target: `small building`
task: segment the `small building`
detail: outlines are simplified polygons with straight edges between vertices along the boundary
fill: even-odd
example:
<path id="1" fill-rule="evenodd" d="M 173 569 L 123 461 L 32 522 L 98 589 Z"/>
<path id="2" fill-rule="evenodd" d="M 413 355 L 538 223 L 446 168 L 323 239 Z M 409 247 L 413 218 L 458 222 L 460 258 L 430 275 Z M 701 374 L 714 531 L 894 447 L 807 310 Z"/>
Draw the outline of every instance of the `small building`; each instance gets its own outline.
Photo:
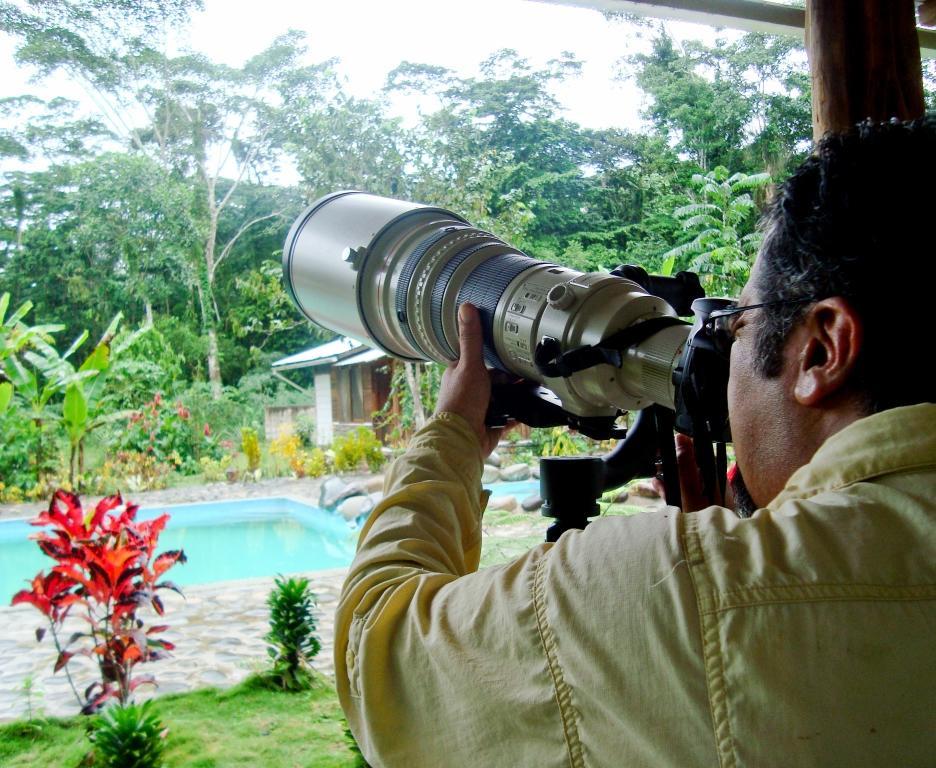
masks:
<path id="1" fill-rule="evenodd" d="M 316 445 L 329 446 L 335 437 L 359 425 L 371 425 L 372 414 L 382 408 L 389 398 L 391 389 L 391 376 L 388 357 L 384 352 L 370 348 L 352 339 L 342 337 L 277 361 L 272 364 L 274 374 L 292 386 L 310 395 L 310 404 L 314 401 Z M 267 409 L 268 437 L 275 437 L 287 424 L 292 427 L 295 408 L 288 414 L 284 412 L 291 407 Z M 305 368 L 314 369 L 314 395 L 288 378 L 285 372 Z"/>

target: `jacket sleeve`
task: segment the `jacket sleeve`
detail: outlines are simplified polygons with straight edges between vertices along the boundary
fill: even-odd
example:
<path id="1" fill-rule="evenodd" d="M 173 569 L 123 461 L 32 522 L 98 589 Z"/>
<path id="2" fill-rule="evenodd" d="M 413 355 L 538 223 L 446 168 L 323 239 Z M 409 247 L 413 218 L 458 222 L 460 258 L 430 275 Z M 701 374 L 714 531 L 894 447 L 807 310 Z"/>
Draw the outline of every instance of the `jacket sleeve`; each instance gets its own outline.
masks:
<path id="1" fill-rule="evenodd" d="M 362 532 L 357 552 L 342 592 L 335 623 L 335 669 L 339 697 L 363 753 L 375 766 L 498 765 L 524 734 L 535 735 L 531 764 L 543 766 L 570 764 L 553 674 L 548 664 L 533 598 L 535 574 L 550 545 L 543 544 L 512 563 L 479 571 L 483 498 L 480 481 L 482 466 L 477 438 L 462 417 L 443 412 L 432 419 L 414 438 L 407 452 L 394 463 L 386 480 L 384 500 L 375 508 Z"/>

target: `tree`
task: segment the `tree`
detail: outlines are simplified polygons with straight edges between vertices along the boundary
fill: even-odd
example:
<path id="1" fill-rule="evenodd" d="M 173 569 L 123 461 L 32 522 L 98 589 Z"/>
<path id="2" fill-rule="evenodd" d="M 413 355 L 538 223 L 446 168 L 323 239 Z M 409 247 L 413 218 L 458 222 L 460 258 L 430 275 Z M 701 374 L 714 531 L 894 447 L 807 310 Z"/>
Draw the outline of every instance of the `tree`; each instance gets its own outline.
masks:
<path id="1" fill-rule="evenodd" d="M 764 173 L 749 175 L 740 172 L 732 174 L 722 165 L 705 174 L 695 174 L 692 180 L 695 202 L 677 209 L 674 214 L 682 223 L 684 229 L 692 234 L 691 240 L 670 250 L 666 255 L 671 268 L 686 269 L 699 273 L 708 294 L 736 295 L 747 280 L 753 261 L 762 240 L 762 233 L 756 229 L 757 206 L 751 194 L 771 184 L 770 176 Z"/>
<path id="2" fill-rule="evenodd" d="M 810 88 L 804 52 L 794 40 L 751 33 L 731 43 L 721 39 L 711 46 L 689 41 L 680 51 L 662 27 L 653 42 L 652 52 L 631 57 L 622 73 L 634 70 L 638 85 L 652 98 L 646 116 L 705 172 L 718 165 L 749 170 L 766 168 L 776 176 L 781 176 L 792 160 L 808 151 L 811 139 Z"/>
<path id="3" fill-rule="evenodd" d="M 200 56 L 192 55 L 169 59 L 148 48 L 137 53 L 130 64 L 132 75 L 121 95 L 146 108 L 150 121 L 145 129 L 132 131 L 131 138 L 141 151 L 152 151 L 159 160 L 194 185 L 197 197 L 192 216 L 197 220 L 202 243 L 193 261 L 196 278 L 196 289 L 207 346 L 208 375 L 215 398 L 220 397 L 222 384 L 218 338 L 220 315 L 214 293 L 218 270 L 243 234 L 256 225 L 283 216 L 282 210 L 268 210 L 242 222 L 225 240 L 218 239 L 222 216 L 235 200 L 235 194 L 250 177 L 258 181 L 271 166 L 278 151 L 273 140 L 284 106 L 291 99 L 313 99 L 328 77 L 327 66 L 309 67 L 298 64 L 304 52 L 300 33 L 290 33 L 277 39 L 270 47 L 237 69 L 214 64 Z"/>
<path id="4" fill-rule="evenodd" d="M 102 12 L 100 24 L 93 23 L 100 5 L 96 0 L 53 0 L 47 7 L 23 11 L 9 4 L 0 5 L 0 28 L 19 36 L 18 61 L 34 65 L 42 76 L 60 69 L 85 88 L 99 107 L 100 117 L 122 141 L 183 181 L 195 192 L 190 212 L 196 245 L 189 252 L 190 269 L 207 345 L 207 370 L 215 396 L 219 398 L 222 385 L 218 333 L 221 323 L 214 290 L 219 268 L 248 229 L 282 215 L 278 208 L 240 222 L 225 240 L 219 237 L 222 219 L 242 184 L 259 180 L 275 163 L 278 152 L 274 137 L 289 100 L 313 100 L 329 78 L 327 65 L 306 66 L 299 63 L 304 53 L 300 33 L 290 32 L 239 68 L 221 66 L 195 54 L 167 57 L 158 49 L 160 23 L 182 20 L 191 9 L 200 5 L 192 0 L 132 2 L 125 0 L 111 4 Z M 143 116 L 137 124 L 127 116 Z"/>
<path id="5" fill-rule="evenodd" d="M 313 103 L 290 100 L 288 119 L 283 120 L 282 137 L 285 149 L 294 160 L 301 178 L 305 199 L 310 200 L 340 189 L 357 189 L 380 195 L 395 196 L 404 193 L 406 170 L 406 136 L 399 119 L 386 117 L 386 105 L 377 101 L 352 98 L 337 90 L 326 103 Z"/>

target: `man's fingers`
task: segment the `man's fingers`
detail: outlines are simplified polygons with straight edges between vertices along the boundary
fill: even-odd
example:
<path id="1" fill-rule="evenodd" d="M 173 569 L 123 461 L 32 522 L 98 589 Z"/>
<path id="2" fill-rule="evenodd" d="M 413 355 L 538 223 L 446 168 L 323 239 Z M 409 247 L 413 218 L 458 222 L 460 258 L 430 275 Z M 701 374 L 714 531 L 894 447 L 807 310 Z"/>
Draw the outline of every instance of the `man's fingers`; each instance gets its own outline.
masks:
<path id="1" fill-rule="evenodd" d="M 483 339 L 480 318 L 478 311 L 474 306 L 468 303 L 464 303 L 459 306 L 458 315 L 459 341 L 459 365 L 477 366 L 483 362 Z"/>

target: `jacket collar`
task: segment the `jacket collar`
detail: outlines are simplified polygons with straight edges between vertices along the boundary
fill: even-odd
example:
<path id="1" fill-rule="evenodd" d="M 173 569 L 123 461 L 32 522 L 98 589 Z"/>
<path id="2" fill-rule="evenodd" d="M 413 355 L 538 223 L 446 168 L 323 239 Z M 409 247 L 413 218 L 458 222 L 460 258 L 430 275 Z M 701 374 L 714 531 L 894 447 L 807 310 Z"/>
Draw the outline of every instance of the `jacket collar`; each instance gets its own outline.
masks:
<path id="1" fill-rule="evenodd" d="M 936 467 L 936 404 L 925 403 L 886 410 L 858 420 L 830 437 L 816 452 L 811 460 L 792 475 L 783 490 L 766 506 L 775 511 L 786 501 L 811 497 L 820 493 L 892 473 Z"/>

